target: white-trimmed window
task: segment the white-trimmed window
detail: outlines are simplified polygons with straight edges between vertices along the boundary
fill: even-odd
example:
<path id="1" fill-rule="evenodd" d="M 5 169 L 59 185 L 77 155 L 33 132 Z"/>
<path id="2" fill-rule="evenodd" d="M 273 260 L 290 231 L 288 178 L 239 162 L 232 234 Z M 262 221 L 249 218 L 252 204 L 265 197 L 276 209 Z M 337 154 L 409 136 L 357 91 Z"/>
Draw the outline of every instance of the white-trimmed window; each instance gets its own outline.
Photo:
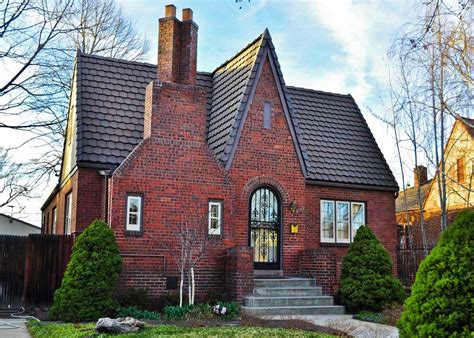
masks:
<path id="1" fill-rule="evenodd" d="M 335 242 L 334 225 L 335 221 L 334 220 L 334 201 L 322 200 L 321 201 L 321 242 L 328 242 L 333 243 Z"/>
<path id="2" fill-rule="evenodd" d="M 365 203 L 361 202 L 338 201 L 328 200 L 321 200 L 320 205 L 321 214 L 320 215 L 320 224 L 321 242 L 326 243 L 350 243 L 353 239 L 359 227 L 365 223 Z"/>
<path id="3" fill-rule="evenodd" d="M 68 235 L 71 234 L 72 216 L 72 192 L 71 192 L 66 195 L 65 215 L 64 232 L 64 234 Z"/>
<path id="4" fill-rule="evenodd" d="M 141 231 L 142 225 L 142 196 L 138 195 L 127 195 L 127 204 L 126 227 L 126 231 Z"/>
<path id="5" fill-rule="evenodd" d="M 211 235 L 220 235 L 222 232 L 222 208 L 223 204 L 222 201 L 209 201 L 208 212 L 208 233 Z"/>
<path id="6" fill-rule="evenodd" d="M 55 206 L 52 211 L 52 234 L 56 234 L 57 230 L 56 228 L 57 222 L 57 210 Z"/>
<path id="7" fill-rule="evenodd" d="M 336 238 L 338 243 L 350 243 L 350 231 L 349 212 L 350 202 L 341 202 L 337 201 L 336 204 L 336 219 L 337 227 Z"/>
<path id="8" fill-rule="evenodd" d="M 364 203 L 356 202 L 352 202 L 351 205 L 351 242 L 355 236 L 357 231 L 361 225 L 365 224 L 365 205 Z"/>

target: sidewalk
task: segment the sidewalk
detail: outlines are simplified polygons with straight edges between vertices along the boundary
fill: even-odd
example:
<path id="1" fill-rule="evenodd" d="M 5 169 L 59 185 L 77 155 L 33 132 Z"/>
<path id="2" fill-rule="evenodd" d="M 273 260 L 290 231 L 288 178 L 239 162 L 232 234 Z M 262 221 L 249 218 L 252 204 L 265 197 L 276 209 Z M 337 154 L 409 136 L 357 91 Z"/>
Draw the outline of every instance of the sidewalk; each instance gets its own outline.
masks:
<path id="1" fill-rule="evenodd" d="M 352 318 L 352 315 L 295 315 L 293 316 L 272 316 L 267 319 L 297 319 L 310 322 L 316 325 L 328 327 L 342 331 L 352 336 L 359 338 L 385 337 L 394 338 L 399 338 L 398 328 L 386 325 L 356 320 Z"/>
<path id="2" fill-rule="evenodd" d="M 0 337 L 5 338 L 29 338 L 31 337 L 26 327 L 24 320 L 18 319 L 6 319 L 0 318 Z"/>

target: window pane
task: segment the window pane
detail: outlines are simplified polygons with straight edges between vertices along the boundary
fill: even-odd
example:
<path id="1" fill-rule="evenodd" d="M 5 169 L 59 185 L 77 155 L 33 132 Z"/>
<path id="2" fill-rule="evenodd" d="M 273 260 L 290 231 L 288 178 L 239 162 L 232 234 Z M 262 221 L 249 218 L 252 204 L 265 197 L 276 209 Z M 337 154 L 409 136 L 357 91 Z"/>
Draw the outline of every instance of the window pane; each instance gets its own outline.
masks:
<path id="1" fill-rule="evenodd" d="M 140 196 L 127 196 L 127 219 L 126 230 L 131 231 L 140 231 L 141 223 L 141 204 L 142 200 Z"/>
<path id="2" fill-rule="evenodd" d="M 352 237 L 353 239 L 357 231 L 361 225 L 365 224 L 365 208 L 363 203 L 352 203 Z"/>
<path id="3" fill-rule="evenodd" d="M 337 238 L 338 242 L 340 240 L 344 242 L 349 240 L 349 203 L 347 202 L 337 202 Z"/>
<path id="4" fill-rule="evenodd" d="M 218 219 L 211 219 L 210 221 L 210 225 L 211 229 L 217 229 L 218 227 Z"/>
<path id="5" fill-rule="evenodd" d="M 212 234 L 217 235 L 221 234 L 222 210 L 222 204 L 223 203 L 214 201 L 215 202 L 209 202 L 209 209 L 208 224 L 209 234 Z"/>
<path id="6" fill-rule="evenodd" d="M 219 213 L 218 209 L 218 205 L 216 204 L 211 204 L 210 207 L 210 217 L 213 218 L 217 218 Z"/>
<path id="7" fill-rule="evenodd" d="M 263 117 L 264 123 L 264 128 L 266 129 L 270 129 L 271 127 L 271 105 L 269 102 L 265 102 L 264 105 L 264 113 Z"/>
<path id="8" fill-rule="evenodd" d="M 129 208 L 130 212 L 138 212 L 139 204 L 139 202 L 137 198 L 129 198 Z"/>
<path id="9" fill-rule="evenodd" d="M 334 238 L 334 203 L 331 201 L 323 201 L 321 205 L 322 210 L 321 215 L 322 237 L 323 238 L 330 239 Z"/>
<path id="10" fill-rule="evenodd" d="M 131 213 L 129 215 L 129 224 L 132 225 L 137 225 L 138 219 L 137 214 Z"/>

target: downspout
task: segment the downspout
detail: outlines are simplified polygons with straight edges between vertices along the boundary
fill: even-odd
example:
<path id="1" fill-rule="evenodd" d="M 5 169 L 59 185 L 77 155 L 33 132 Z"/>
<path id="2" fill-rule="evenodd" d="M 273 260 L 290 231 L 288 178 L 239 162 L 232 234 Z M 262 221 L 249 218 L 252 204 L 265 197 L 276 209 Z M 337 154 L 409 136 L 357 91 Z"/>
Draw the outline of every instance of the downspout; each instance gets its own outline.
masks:
<path id="1" fill-rule="evenodd" d="M 105 202 L 104 221 L 107 222 L 108 222 L 108 191 L 109 189 L 108 180 L 110 173 L 110 171 L 108 170 L 102 170 L 98 172 L 102 177 L 103 175 L 105 180 L 104 183 Z"/>

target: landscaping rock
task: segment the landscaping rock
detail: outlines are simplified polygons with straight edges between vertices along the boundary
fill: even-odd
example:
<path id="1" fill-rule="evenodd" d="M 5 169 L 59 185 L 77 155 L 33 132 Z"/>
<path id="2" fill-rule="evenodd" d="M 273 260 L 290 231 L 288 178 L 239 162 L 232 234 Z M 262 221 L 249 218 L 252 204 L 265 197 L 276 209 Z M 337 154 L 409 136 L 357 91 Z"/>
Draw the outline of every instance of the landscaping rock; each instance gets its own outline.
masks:
<path id="1" fill-rule="evenodd" d="M 107 318 L 100 318 L 97 322 L 95 330 L 102 333 L 122 333 L 137 332 L 141 328 L 145 327 L 145 323 L 131 317 L 127 317 L 123 318 L 119 318 L 115 319 Z"/>

